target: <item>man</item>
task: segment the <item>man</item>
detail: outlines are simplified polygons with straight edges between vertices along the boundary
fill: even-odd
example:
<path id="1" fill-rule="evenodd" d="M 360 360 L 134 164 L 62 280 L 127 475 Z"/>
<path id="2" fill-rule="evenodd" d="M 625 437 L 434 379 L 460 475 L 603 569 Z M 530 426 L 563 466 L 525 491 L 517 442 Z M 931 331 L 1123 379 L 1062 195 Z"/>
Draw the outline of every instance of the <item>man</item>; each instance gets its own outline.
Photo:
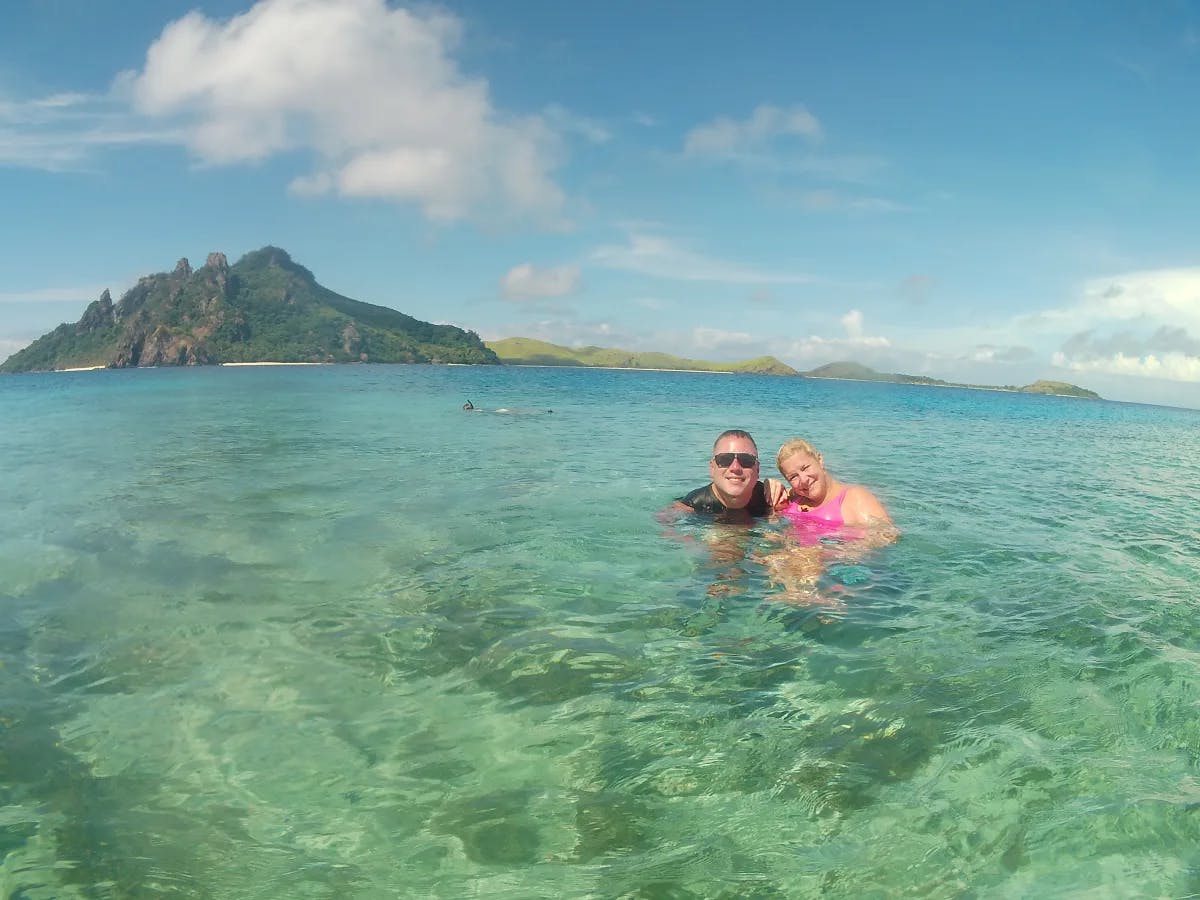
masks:
<path id="1" fill-rule="evenodd" d="M 727 519 L 742 520 L 771 514 L 772 510 L 765 484 L 759 480 L 759 460 L 757 447 L 750 433 L 739 429 L 732 429 L 724 432 L 716 439 L 709 462 L 710 484 L 692 491 L 676 501 L 679 506 L 698 512 L 716 513 Z"/>

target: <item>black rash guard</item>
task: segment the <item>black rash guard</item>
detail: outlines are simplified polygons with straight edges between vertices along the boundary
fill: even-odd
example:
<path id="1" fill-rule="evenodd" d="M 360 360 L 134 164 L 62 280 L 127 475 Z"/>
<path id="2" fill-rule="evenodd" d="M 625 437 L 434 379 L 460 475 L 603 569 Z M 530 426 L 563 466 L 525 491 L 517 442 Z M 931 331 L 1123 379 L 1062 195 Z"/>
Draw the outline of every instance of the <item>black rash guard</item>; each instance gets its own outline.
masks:
<path id="1" fill-rule="evenodd" d="M 698 512 L 719 514 L 726 513 L 736 514 L 743 513 L 750 517 L 765 516 L 773 511 L 767 501 L 763 482 L 758 481 L 746 506 L 734 509 L 726 507 L 715 494 L 711 483 L 695 490 L 676 500 Z"/>

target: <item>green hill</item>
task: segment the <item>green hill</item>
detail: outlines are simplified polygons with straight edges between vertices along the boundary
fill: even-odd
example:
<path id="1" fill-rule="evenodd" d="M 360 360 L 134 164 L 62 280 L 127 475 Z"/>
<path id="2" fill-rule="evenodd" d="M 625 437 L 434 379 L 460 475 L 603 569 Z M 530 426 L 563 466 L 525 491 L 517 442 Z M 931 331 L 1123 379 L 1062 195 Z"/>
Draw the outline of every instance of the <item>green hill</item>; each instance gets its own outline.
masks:
<path id="1" fill-rule="evenodd" d="M 1099 394 L 1094 392 L 1068 383 L 1056 381 L 1039 380 L 1020 389 L 1024 392 L 1076 397 L 1091 399 L 1101 399 Z"/>
<path id="2" fill-rule="evenodd" d="M 279 248 L 265 246 L 230 266 L 223 253 L 210 254 L 205 265 L 194 272 L 185 258 L 171 272 L 145 276 L 114 305 L 107 290 L 87 308 L 77 324 L 63 324 L 7 359 L 0 367 L 0 372 L 38 371 L 95 366 L 114 368 L 273 361 L 278 362 L 499 363 L 476 334 L 448 325 L 431 325 L 395 310 L 344 297 L 318 284 L 312 274 Z"/>
<path id="3" fill-rule="evenodd" d="M 722 363 L 694 360 L 657 352 L 641 352 L 597 347 L 571 348 L 522 337 L 515 337 L 485 343 L 504 363 L 514 365 L 574 366 L 634 369 L 657 369 L 752 374 L 798 375 L 796 370 L 769 356 L 733 363 Z"/>
<path id="4" fill-rule="evenodd" d="M 804 377 L 926 385 L 962 387 L 976 389 L 1032 393 L 1093 399 L 1102 399 L 1098 393 L 1064 382 L 1040 380 L 1022 387 L 977 385 L 952 382 L 923 376 L 917 376 L 895 373 L 881 373 L 871 368 L 854 362 L 842 361 L 824 365 L 803 373 Z"/>

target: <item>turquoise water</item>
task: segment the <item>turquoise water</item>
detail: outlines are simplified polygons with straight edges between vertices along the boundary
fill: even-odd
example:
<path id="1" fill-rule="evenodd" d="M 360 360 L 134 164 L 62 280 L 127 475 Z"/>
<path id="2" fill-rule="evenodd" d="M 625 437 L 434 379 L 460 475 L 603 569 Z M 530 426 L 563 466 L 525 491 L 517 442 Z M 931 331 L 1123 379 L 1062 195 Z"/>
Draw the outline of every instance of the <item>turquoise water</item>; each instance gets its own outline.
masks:
<path id="1" fill-rule="evenodd" d="M 585 370 L 363 366 L 66 373 L 0 378 L 0 897 L 292 897 L 1180 897 L 1200 893 L 1199 412 L 1013 394 L 763 377 Z M 811 438 L 837 476 L 874 487 L 905 532 L 899 543 L 827 571 L 819 589 L 837 602 L 807 606 L 779 602 L 764 567 L 772 525 L 738 535 L 748 555 L 730 562 L 711 552 L 712 527 L 686 521 L 668 535 L 653 515 L 674 497 L 704 483 L 711 439 L 730 425 L 750 428 L 766 455 L 792 435 Z M 517 413 L 461 412 L 464 400 Z"/>

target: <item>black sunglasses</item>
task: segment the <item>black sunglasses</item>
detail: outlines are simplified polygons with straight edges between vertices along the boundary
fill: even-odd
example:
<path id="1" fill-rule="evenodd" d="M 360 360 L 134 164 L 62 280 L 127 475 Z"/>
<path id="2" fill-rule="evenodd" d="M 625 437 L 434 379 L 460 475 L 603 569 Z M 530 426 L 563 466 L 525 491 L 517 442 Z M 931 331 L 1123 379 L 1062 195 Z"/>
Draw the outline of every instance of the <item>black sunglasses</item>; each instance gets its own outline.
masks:
<path id="1" fill-rule="evenodd" d="M 742 467 L 746 468 L 750 468 L 758 464 L 759 460 L 758 456 L 752 453 L 744 452 L 733 453 L 732 452 L 715 453 L 712 458 L 716 465 L 720 468 L 728 468 L 733 462 L 735 458 Z"/>

